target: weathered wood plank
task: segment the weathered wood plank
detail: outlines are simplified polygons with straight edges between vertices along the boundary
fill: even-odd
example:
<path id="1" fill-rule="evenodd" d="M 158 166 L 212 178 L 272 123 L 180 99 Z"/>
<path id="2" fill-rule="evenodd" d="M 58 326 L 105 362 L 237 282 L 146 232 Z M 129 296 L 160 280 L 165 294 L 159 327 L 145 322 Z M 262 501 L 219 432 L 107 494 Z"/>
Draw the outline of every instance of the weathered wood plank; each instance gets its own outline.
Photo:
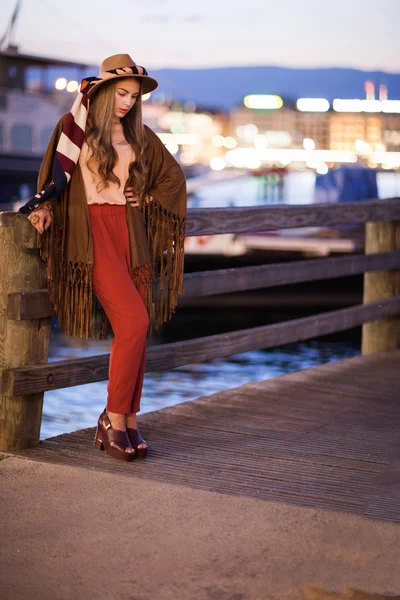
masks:
<path id="1" fill-rule="evenodd" d="M 188 219 L 186 231 L 186 236 L 217 234 L 255 232 L 268 231 L 287 228 L 329 226 L 350 223 L 365 223 L 371 221 L 385 221 L 400 220 L 400 199 L 377 200 L 337 204 L 291 205 L 251 207 L 192 209 L 188 210 Z"/>
<path id="2" fill-rule="evenodd" d="M 400 315 L 389 318 L 384 318 L 364 325 L 362 333 L 362 351 L 363 355 L 400 348 Z M 400 220 L 388 222 L 367 223 L 366 232 L 365 250 L 368 255 L 395 251 L 400 255 Z M 380 270 L 374 273 L 366 273 L 364 277 L 364 303 L 372 302 L 385 299 L 400 294 L 400 267 L 396 270 Z"/>
<path id="3" fill-rule="evenodd" d="M 382 269 L 400 269 L 400 252 L 389 252 L 384 254 L 370 255 L 355 255 L 318 259 L 312 259 L 293 262 L 270 264 L 199 272 L 186 274 L 184 280 L 184 297 L 197 297 L 278 286 L 360 274 L 366 271 L 374 271 Z"/>
<path id="4" fill-rule="evenodd" d="M 14 226 L 15 221 L 17 213 L 13 211 L 3 211 L 1 212 L 0 213 L 0 227 L 5 227 L 9 228 Z"/>
<path id="5" fill-rule="evenodd" d="M 27 216 L 21 213 L 16 214 L 14 229 L 14 242 L 15 244 L 28 249 L 37 249 L 40 236 L 38 232 L 27 218 Z"/>
<path id="6" fill-rule="evenodd" d="M 10 320 L 16 320 L 20 321 L 29 319 L 48 318 L 52 317 L 55 313 L 52 303 L 51 304 L 47 290 L 36 290 L 29 292 L 16 292 L 8 294 L 7 313 L 7 318 Z"/>
<path id="7" fill-rule="evenodd" d="M 12 228 L 13 234 L 13 240 L 16 245 L 32 249 L 38 248 L 38 236 L 40 235 L 24 214 L 18 212 L 8 211 L 0 212 L 0 227 Z"/>
<path id="8" fill-rule="evenodd" d="M 73 465 L 157 481 L 222 493 L 306 506 L 332 509 L 400 523 L 399 503 L 400 483 L 393 460 L 393 449 L 398 439 L 396 424 L 400 417 L 400 406 L 397 402 L 398 387 L 392 371 L 398 373 L 400 365 L 400 351 L 364 357 L 358 356 L 268 380 L 255 382 L 142 415 L 140 419 L 140 429 L 150 448 L 147 459 L 128 466 L 93 449 L 94 427 L 44 440 L 38 447 L 17 454 L 32 460 L 64 465 Z M 389 383 L 384 398 L 379 393 L 382 381 L 387 379 Z M 357 381 L 356 389 L 353 383 L 353 374 Z"/>
<path id="9" fill-rule="evenodd" d="M 188 209 L 186 232 L 187 236 L 233 233 L 243 233 L 300 227 L 329 226 L 350 223 L 359 223 L 400 220 L 400 198 L 380 200 L 373 200 L 340 204 L 290 205 L 251 207 Z M 17 212 L 18 222 L 18 242 L 28 247 L 35 247 L 36 232 L 24 215 Z M 14 213 L 0 213 L 0 225 L 10 219 Z"/>
<path id="10" fill-rule="evenodd" d="M 170 369 L 187 364 L 202 362 L 216 358 L 250 350 L 271 348 L 289 343 L 306 340 L 359 326 L 363 323 L 384 316 L 400 315 L 400 296 L 392 299 L 366 305 L 361 305 L 276 324 L 263 326 L 179 342 L 150 347 L 147 352 L 146 372 Z M 38 365 L 4 371 L 1 384 L 1 393 L 6 394 L 25 394 L 74 386 L 108 379 L 109 354 L 91 357 L 53 362 L 45 365 Z"/>
<path id="11" fill-rule="evenodd" d="M 305 282 L 359 274 L 368 271 L 396 269 L 400 268 L 400 252 L 389 252 L 375 255 L 354 255 L 324 259 L 315 259 L 298 261 L 294 263 L 283 263 L 207 271 L 185 274 L 184 279 L 184 296 L 180 299 L 183 305 L 186 298 L 207 296 Z M 9 319 L 19 320 L 50 317 L 55 314 L 46 290 L 9 294 L 8 300 L 7 315 Z"/>
<path id="12" fill-rule="evenodd" d="M 8 369 L 31 364 L 47 363 L 50 332 L 50 320 L 10 321 L 7 317 L 8 294 L 18 291 L 29 291 L 44 287 L 46 280 L 44 264 L 39 258 L 38 251 L 31 251 L 15 243 L 15 229 L 20 220 L 18 216 L 3 215 L 0 231 L 0 377 Z M 27 447 L 38 443 L 40 433 L 43 393 L 33 392 L 28 395 L 4 395 L 0 393 L 0 449 L 6 450 Z"/>

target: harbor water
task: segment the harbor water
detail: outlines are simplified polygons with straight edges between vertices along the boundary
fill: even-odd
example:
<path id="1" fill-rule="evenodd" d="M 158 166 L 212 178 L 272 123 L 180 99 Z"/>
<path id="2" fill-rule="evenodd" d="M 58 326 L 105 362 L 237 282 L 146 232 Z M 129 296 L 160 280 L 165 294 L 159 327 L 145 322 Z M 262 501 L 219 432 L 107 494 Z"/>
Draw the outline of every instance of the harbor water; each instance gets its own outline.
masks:
<path id="1" fill-rule="evenodd" d="M 264 351 L 253 351 L 237 354 L 203 363 L 186 365 L 169 371 L 151 372 L 145 374 L 138 424 L 142 414 L 255 381 L 263 380 L 324 363 L 359 354 L 360 348 L 357 336 L 340 338 L 336 336 L 334 340 L 313 340 Z M 100 413 L 104 409 L 107 398 L 107 381 L 83 385 L 46 392 L 44 398 L 41 439 L 94 426 Z M 109 352 L 110 341 L 96 341 L 66 340 L 64 336 L 57 333 L 51 339 L 49 362 L 74 358 L 81 358 Z"/>

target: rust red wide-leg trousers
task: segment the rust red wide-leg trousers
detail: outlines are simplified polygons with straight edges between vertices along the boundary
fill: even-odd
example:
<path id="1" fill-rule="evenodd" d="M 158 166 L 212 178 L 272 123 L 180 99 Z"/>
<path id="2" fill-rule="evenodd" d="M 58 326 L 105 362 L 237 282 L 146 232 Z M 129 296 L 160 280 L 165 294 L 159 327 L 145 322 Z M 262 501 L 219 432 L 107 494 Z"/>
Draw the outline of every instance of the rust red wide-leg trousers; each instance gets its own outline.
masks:
<path id="1" fill-rule="evenodd" d="M 109 320 L 114 334 L 111 344 L 107 403 L 106 408 L 111 412 L 126 414 L 140 411 L 140 401 L 144 376 L 146 353 L 146 337 L 149 324 L 149 316 L 143 300 L 144 292 L 142 285 L 138 291 L 133 281 L 130 270 L 130 253 L 128 228 L 126 222 L 126 205 L 100 204 L 89 204 L 89 211 L 94 248 L 93 289 Z"/>

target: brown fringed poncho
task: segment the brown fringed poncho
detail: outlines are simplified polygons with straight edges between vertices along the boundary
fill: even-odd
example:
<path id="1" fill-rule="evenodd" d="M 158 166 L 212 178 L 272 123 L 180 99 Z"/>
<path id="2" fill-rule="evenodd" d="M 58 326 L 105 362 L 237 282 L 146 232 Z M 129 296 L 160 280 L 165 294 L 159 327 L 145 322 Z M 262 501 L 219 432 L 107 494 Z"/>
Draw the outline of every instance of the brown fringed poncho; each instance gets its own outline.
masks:
<path id="1" fill-rule="evenodd" d="M 178 301 L 178 294 L 183 294 L 184 254 L 184 242 L 187 202 L 186 181 L 181 167 L 156 134 L 148 126 L 144 125 L 147 140 L 146 157 L 149 172 L 143 201 L 139 207 L 126 205 L 126 215 L 129 237 L 133 280 L 138 288 L 140 282 L 146 286 L 145 303 L 150 319 L 148 336 L 164 322 L 170 320 Z M 78 163 L 66 188 L 58 197 L 52 200 L 53 221 L 49 229 L 38 235 L 41 259 L 46 260 L 49 296 L 57 315 L 58 326 L 63 328 L 66 335 L 87 338 L 105 339 L 111 332 L 111 325 L 92 288 L 93 244 L 87 200 L 81 170 Z M 38 178 L 38 193 L 52 180 L 53 157 L 67 113 L 57 123 L 43 159 Z"/>

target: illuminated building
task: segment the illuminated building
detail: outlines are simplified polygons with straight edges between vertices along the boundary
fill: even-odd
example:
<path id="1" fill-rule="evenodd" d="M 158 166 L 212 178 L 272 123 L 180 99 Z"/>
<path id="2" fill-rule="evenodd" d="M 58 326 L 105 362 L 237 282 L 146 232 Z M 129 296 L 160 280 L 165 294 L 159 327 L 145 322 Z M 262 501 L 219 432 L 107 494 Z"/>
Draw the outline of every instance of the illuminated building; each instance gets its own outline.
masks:
<path id="1" fill-rule="evenodd" d="M 230 134 L 237 139 L 238 144 L 234 151 L 229 153 L 230 163 L 236 166 L 248 167 L 276 164 L 294 165 L 298 167 L 302 164 L 318 170 L 325 168 L 327 164 L 360 162 L 374 167 L 379 166 L 386 168 L 400 168 L 400 101 L 387 99 L 387 86 L 379 85 L 379 99 L 375 98 L 374 86 L 373 82 L 365 82 L 366 99 L 336 99 L 331 103 L 325 98 L 301 98 L 295 103 L 285 100 L 273 109 L 268 103 L 270 98 L 278 98 L 274 96 L 264 96 L 267 100 L 263 104 L 263 96 L 258 96 L 253 104 L 245 100 L 254 96 L 246 96 L 243 105 L 234 109 L 231 114 L 230 123 Z"/>
<path id="2" fill-rule="evenodd" d="M 162 102 L 143 103 L 143 121 L 147 124 L 156 132 L 172 154 L 176 157 L 183 166 L 190 167 L 197 165 L 203 165 L 209 167 L 213 159 L 223 157 L 232 142 L 236 144 L 235 140 L 228 139 L 229 117 L 226 113 L 202 110 L 193 103 L 182 105 L 175 104 L 170 106 Z M 217 137 L 222 139 L 221 145 L 214 144 Z"/>

